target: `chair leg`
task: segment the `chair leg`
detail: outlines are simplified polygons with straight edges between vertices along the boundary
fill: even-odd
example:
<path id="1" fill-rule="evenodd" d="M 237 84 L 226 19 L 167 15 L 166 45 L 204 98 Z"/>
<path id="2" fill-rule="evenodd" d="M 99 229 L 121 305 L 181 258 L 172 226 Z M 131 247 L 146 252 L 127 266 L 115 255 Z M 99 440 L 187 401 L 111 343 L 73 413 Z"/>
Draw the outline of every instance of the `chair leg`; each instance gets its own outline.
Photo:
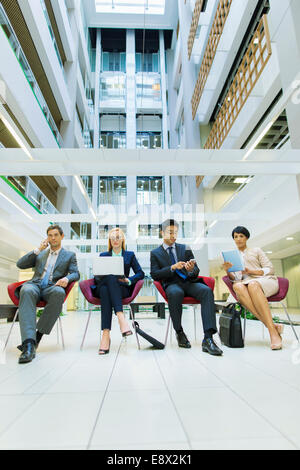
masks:
<path id="1" fill-rule="evenodd" d="M 282 306 L 285 312 L 291 327 L 293 331 L 295 336 L 298 343 L 300 342 L 294 326 L 289 315 L 287 310 L 284 304 L 282 303 L 284 302 L 280 302 L 280 303 Z"/>
<path id="2" fill-rule="evenodd" d="M 166 348 L 168 336 L 170 325 L 171 316 L 169 315 L 167 326 L 165 338 L 164 344 Z M 172 330 L 172 327 L 171 328 Z"/>
<path id="3" fill-rule="evenodd" d="M 62 346 L 65 351 L 65 347 L 64 338 L 62 324 L 61 318 L 59 315 L 58 319 L 59 327 L 60 327 L 60 331 L 62 342 Z"/>
<path id="4" fill-rule="evenodd" d="M 196 333 L 196 312 L 197 306 L 193 306 L 194 314 L 194 331 L 195 341 L 197 340 Z"/>
<path id="5" fill-rule="evenodd" d="M 92 312 L 92 311 L 90 308 L 89 311 L 88 318 L 85 329 L 84 334 L 80 348 L 81 351 L 83 348 L 84 343 L 86 335 L 90 320 Z"/>
<path id="6" fill-rule="evenodd" d="M 132 320 L 132 324 L 134 329 L 137 343 L 138 347 L 138 350 L 142 349 L 140 348 L 140 344 L 138 336 L 136 329 L 134 317 L 132 307 L 130 303 L 130 311 L 129 316 L 130 314 L 130 319 Z"/>
<path id="7" fill-rule="evenodd" d="M 13 321 L 10 328 L 7 338 L 5 342 L 4 349 L 3 347 L 3 352 L 5 352 L 8 343 L 12 332 L 13 327 L 16 321 L 18 315 L 19 309 L 17 309 L 13 319 Z"/>

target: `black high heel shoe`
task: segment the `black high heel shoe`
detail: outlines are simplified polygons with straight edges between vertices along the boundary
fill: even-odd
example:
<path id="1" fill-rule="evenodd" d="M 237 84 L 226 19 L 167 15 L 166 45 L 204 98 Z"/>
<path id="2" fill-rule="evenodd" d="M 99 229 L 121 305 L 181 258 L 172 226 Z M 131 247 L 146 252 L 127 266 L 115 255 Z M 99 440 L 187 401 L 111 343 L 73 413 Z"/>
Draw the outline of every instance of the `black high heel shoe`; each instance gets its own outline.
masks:
<path id="1" fill-rule="evenodd" d="M 107 349 L 101 349 L 101 347 L 98 351 L 99 356 L 100 355 L 104 355 L 109 353 L 110 350 L 111 340 L 109 340 L 109 348 Z"/>

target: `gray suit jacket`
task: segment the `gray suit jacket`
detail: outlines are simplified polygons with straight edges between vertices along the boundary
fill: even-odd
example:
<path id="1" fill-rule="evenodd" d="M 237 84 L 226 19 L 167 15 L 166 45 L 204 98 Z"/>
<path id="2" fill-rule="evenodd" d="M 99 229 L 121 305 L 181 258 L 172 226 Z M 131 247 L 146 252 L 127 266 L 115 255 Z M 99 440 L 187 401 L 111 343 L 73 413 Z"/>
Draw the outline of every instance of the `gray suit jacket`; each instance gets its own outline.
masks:
<path id="1" fill-rule="evenodd" d="M 76 254 L 63 248 L 62 248 L 57 258 L 53 272 L 52 279 L 53 285 L 60 279 L 64 277 L 68 278 L 69 283 L 75 281 L 79 280 L 80 276 L 77 265 Z M 44 250 L 37 255 L 33 251 L 25 255 L 17 261 L 17 268 L 22 269 L 35 268 L 33 277 L 32 277 L 31 281 L 35 281 L 41 278 L 49 255 L 50 249 L 46 249 L 48 250 Z"/>
<path id="2" fill-rule="evenodd" d="M 158 281 L 162 281 L 163 286 L 165 290 L 170 284 L 178 283 L 181 279 L 176 273 L 171 271 L 172 262 L 170 257 L 162 245 L 161 246 L 151 251 L 151 264 L 150 273 L 153 280 Z M 175 245 L 177 257 L 178 261 L 188 261 L 194 258 L 193 253 L 191 249 L 185 245 L 176 243 Z M 192 272 L 187 272 L 184 268 L 182 272 L 187 275 L 187 281 L 192 282 L 204 282 L 200 279 L 198 279 L 199 271 L 197 264 L 196 264 Z"/>

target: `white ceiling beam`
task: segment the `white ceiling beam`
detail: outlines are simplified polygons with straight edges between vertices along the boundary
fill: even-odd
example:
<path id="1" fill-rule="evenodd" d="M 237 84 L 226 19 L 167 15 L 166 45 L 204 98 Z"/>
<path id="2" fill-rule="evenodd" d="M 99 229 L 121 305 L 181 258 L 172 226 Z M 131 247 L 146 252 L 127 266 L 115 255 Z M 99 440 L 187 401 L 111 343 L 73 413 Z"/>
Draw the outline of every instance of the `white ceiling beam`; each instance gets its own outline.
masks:
<path id="1" fill-rule="evenodd" d="M 161 175 L 242 175 L 295 175 L 300 174 L 300 149 L 289 149 L 276 151 L 268 150 L 254 150 L 246 161 L 242 161 L 247 151 L 243 150 L 185 150 L 181 149 L 175 150 L 134 150 L 120 149 L 116 150 L 82 149 L 31 149 L 33 161 L 30 161 L 22 149 L 0 149 L 0 174 L 9 175 L 88 175 L 127 176 L 131 175 L 152 176 L 156 174 Z"/>

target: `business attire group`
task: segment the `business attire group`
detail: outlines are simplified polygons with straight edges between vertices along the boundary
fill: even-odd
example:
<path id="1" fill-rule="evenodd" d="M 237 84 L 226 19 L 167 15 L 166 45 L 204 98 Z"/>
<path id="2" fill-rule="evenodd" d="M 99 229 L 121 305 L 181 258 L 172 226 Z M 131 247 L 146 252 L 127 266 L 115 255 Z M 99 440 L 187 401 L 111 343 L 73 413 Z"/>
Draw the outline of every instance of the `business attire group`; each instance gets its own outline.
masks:
<path id="1" fill-rule="evenodd" d="M 65 289 L 68 284 L 80 278 L 75 253 L 60 247 L 56 249 L 37 249 L 22 257 L 17 263 L 17 267 L 21 269 L 34 268 L 34 274 L 31 280 L 24 283 L 16 294 L 19 298 L 19 318 L 22 342 L 19 348 L 22 352 L 18 363 L 30 362 L 35 356 L 36 349 L 43 335 L 50 333 L 61 312 L 65 296 Z M 165 239 L 161 246 L 150 252 L 150 272 L 154 281 L 161 281 L 168 300 L 169 310 L 179 347 L 190 349 L 191 345 L 182 327 L 182 303 L 185 296 L 193 297 L 201 303 L 201 312 L 204 334 L 201 350 L 215 356 L 221 356 L 223 353 L 213 340 L 213 336 L 217 331 L 216 316 L 213 291 L 198 277 L 200 271 L 195 261 L 192 250 L 186 245 Z M 121 230 L 117 228 L 111 231 L 108 251 L 100 254 L 101 257 L 118 256 L 123 257 L 125 279 L 119 279 L 116 275 L 95 276 L 92 288 L 93 296 L 101 299 L 101 328 L 103 333 L 98 354 L 108 354 L 110 346 L 110 334 L 113 312 L 118 316 L 121 332 L 124 337 L 133 334 L 123 315 L 122 299 L 130 297 L 136 282 L 144 278 L 144 273 L 134 253 L 125 249 L 125 238 Z M 260 285 L 265 296 L 272 295 L 278 291 L 278 282 L 272 264 L 261 250 L 257 248 L 244 250 L 243 254 L 247 273 L 234 273 L 231 277 L 234 286 L 249 286 L 253 280 Z M 46 306 L 36 325 L 36 305 L 41 300 L 45 300 Z M 130 276 L 131 269 L 134 274 Z"/>

